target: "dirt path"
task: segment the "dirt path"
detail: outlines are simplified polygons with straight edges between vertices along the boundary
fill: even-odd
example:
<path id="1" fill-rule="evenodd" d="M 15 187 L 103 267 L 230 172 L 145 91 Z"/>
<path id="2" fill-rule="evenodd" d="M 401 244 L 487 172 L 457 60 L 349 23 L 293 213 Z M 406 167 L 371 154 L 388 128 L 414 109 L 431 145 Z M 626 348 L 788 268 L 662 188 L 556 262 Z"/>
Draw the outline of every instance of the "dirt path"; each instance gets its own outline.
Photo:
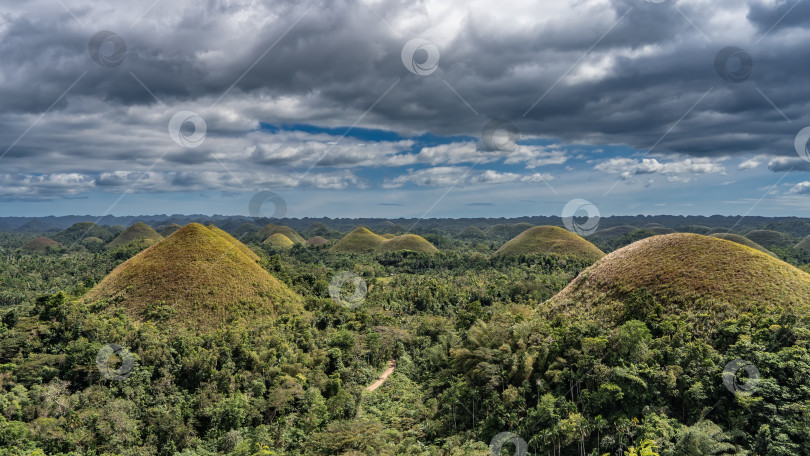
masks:
<path id="1" fill-rule="evenodd" d="M 365 390 L 371 392 L 375 390 L 382 385 L 391 373 L 395 370 L 396 366 L 396 362 L 393 358 L 388 363 L 388 367 L 378 379 L 377 381 L 365 388 Z"/>

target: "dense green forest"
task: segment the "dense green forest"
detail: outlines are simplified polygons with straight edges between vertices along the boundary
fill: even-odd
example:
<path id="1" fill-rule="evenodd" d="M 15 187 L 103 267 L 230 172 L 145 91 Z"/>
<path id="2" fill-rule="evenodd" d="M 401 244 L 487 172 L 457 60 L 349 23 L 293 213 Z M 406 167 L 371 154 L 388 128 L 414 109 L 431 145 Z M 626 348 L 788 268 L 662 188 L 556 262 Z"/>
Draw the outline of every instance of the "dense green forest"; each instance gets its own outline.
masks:
<path id="1" fill-rule="evenodd" d="M 464 232 L 453 222 L 419 232 L 440 252 L 393 251 L 337 252 L 329 248 L 350 230 L 343 226 L 299 228 L 306 238 L 318 234 L 329 241 L 321 245 L 281 247 L 265 242 L 256 230 L 228 229 L 260 256 L 260 266 L 303 298 L 303 311 L 268 320 L 226 322 L 211 332 L 165 325 L 173 310 L 157 303 L 139 318 L 115 310 L 116 302 L 90 303 L 80 299 L 119 265 L 148 246 L 140 241 L 109 248 L 64 234 L 6 232 L 0 240 L 0 455 L 481 455 L 499 454 L 576 455 L 810 455 L 810 318 L 799 305 L 775 311 L 766 304 L 739 312 L 716 311 L 711 301 L 673 304 L 648 289 L 626 290 L 612 320 L 586 312 L 574 316 L 552 312 L 545 303 L 594 262 L 580 257 L 551 254 L 493 255 L 500 246 L 526 228 L 505 225 Z M 616 233 L 599 232 L 587 239 L 606 253 L 663 232 L 656 226 Z M 810 253 L 800 247 L 803 231 L 782 230 L 791 242 L 764 246 L 782 260 L 808 271 Z M 345 271 L 362 278 L 368 292 L 354 306 L 336 299 L 330 281 Z M 61 243 L 38 251 L 21 248 L 38 235 L 48 235 Z M 394 359 L 396 369 L 376 391 L 366 390 Z M 109 228 L 100 242 L 109 243 L 121 230 Z M 784 229 L 778 222 L 753 228 Z M 738 369 L 741 359 L 756 369 Z M 338 292 L 353 292 L 346 283 Z"/>

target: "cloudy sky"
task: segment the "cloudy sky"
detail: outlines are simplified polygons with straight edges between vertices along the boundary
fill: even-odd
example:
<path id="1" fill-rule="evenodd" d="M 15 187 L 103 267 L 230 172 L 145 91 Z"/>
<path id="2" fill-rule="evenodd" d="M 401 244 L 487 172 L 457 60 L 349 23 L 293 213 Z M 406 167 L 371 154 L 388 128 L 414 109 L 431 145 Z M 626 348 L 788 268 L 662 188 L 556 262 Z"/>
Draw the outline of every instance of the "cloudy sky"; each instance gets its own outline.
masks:
<path id="1" fill-rule="evenodd" d="M 254 195 L 278 195 L 252 207 L 267 216 L 277 209 L 272 201 L 285 200 L 287 216 L 451 217 L 557 215 L 571 199 L 588 199 L 604 214 L 741 214 L 810 216 L 810 162 L 806 146 L 810 122 L 810 3 L 793 0 L 611 0 L 475 1 L 332 0 L 262 1 L 240 0 L 103 2 L 83 0 L 31 0 L 24 2 L 5 1 L 0 12 L 0 215 L 208 213 L 248 215 Z"/>

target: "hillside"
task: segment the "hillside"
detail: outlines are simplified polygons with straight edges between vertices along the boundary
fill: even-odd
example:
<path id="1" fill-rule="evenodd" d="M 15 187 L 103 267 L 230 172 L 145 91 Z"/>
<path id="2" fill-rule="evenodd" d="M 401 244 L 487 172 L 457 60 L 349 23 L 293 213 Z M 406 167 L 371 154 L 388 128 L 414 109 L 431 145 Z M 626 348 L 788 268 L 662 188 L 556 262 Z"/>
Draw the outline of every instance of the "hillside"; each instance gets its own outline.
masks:
<path id="1" fill-rule="evenodd" d="M 139 222 L 127 228 L 108 244 L 107 248 L 113 248 L 125 245 L 135 241 L 144 241 L 148 244 L 156 243 L 163 239 L 163 237 L 147 224 Z"/>
<path id="2" fill-rule="evenodd" d="M 357 227 L 331 247 L 330 251 L 337 252 L 356 253 L 369 252 L 375 250 L 387 240 L 385 238 L 374 233 L 364 227 Z"/>
<path id="3" fill-rule="evenodd" d="M 131 258 L 116 268 L 83 298 L 86 303 L 107 300 L 116 303 L 108 309 L 123 309 L 131 318 L 147 319 L 158 313 L 170 323 L 188 327 L 212 328 L 235 318 L 250 318 L 257 315 L 274 315 L 285 310 L 300 311 L 300 298 L 257 264 L 258 257 L 235 239 L 223 231 L 192 223 L 177 231 L 169 237 Z"/>
<path id="4" fill-rule="evenodd" d="M 595 246 L 581 237 L 562 228 L 553 226 L 541 226 L 528 229 L 503 245 L 494 253 L 498 255 L 544 254 L 549 255 L 570 256 L 594 261 L 604 256 L 604 253 Z"/>
<path id="5" fill-rule="evenodd" d="M 729 233 L 716 233 L 711 235 L 711 237 L 715 237 L 721 239 L 723 239 L 741 244 L 755 249 L 768 254 L 775 257 L 776 255 L 771 252 L 762 246 L 751 240 L 743 236 L 737 234 Z"/>
<path id="6" fill-rule="evenodd" d="M 487 236 L 485 232 L 479 228 L 474 226 L 467 227 L 458 234 L 458 237 L 462 239 L 486 239 Z"/>
<path id="7" fill-rule="evenodd" d="M 770 230 L 753 230 L 745 235 L 745 237 L 758 244 L 768 249 L 775 247 L 788 247 L 796 244 L 796 240 L 791 236 L 781 232 Z"/>
<path id="8" fill-rule="evenodd" d="M 262 244 L 267 244 L 277 249 L 288 249 L 292 247 L 295 243 L 282 233 L 276 233 L 269 236 Z"/>
<path id="9" fill-rule="evenodd" d="M 671 306 L 684 312 L 683 306 L 702 306 L 707 310 L 732 314 L 758 307 L 799 310 L 810 304 L 810 275 L 790 265 L 757 250 L 726 240 L 694 234 L 679 233 L 647 238 L 611 253 L 587 269 L 548 303 L 553 308 L 564 308 L 569 312 L 580 313 L 593 311 L 616 319 L 624 309 L 623 300 L 633 291 L 645 289 L 665 306 Z"/>
<path id="10" fill-rule="evenodd" d="M 384 252 L 404 251 L 405 250 L 426 253 L 435 253 L 439 251 L 434 245 L 422 237 L 414 234 L 404 234 L 390 239 L 382 243 L 378 248 L 379 251 Z"/>
<path id="11" fill-rule="evenodd" d="M 37 253 L 46 253 L 52 249 L 57 248 L 61 246 L 61 244 L 49 238 L 45 237 L 37 237 L 26 242 L 21 248 L 23 250 L 28 252 Z"/>

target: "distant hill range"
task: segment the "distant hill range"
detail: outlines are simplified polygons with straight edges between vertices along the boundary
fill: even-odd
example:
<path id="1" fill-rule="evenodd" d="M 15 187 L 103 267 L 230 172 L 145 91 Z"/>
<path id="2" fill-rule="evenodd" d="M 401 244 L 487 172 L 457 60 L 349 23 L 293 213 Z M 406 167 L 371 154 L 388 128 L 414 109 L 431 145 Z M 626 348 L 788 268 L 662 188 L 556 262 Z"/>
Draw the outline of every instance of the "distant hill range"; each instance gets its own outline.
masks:
<path id="1" fill-rule="evenodd" d="M 531 226 L 563 226 L 560 216 L 529 216 L 510 218 L 485 218 L 427 219 L 405 218 L 390 219 L 380 218 L 288 218 L 282 219 L 254 218 L 246 216 L 159 214 L 133 216 L 104 216 L 82 215 L 35 217 L 0 217 L 0 231 L 38 234 L 55 233 L 81 222 L 93 222 L 100 226 L 130 226 L 138 222 L 143 222 L 159 231 L 172 224 L 184 226 L 190 223 L 213 224 L 229 232 L 235 232 L 239 227 L 249 223 L 256 227 L 265 227 L 269 224 L 283 225 L 307 236 L 321 236 L 331 239 L 339 232 L 346 233 L 358 226 L 374 227 L 375 232 L 398 234 L 405 232 L 423 235 L 433 233 L 436 229 L 446 230 L 465 237 L 478 237 L 480 231 L 490 238 L 499 238 L 505 242 Z M 731 231 L 738 234 L 745 235 L 755 230 L 778 231 L 800 240 L 810 234 L 810 218 L 791 217 L 729 216 L 706 216 L 639 215 L 635 216 L 613 216 L 600 218 L 599 230 L 605 234 L 619 234 L 631 227 L 651 229 L 662 235 L 670 229 L 681 232 L 695 232 L 702 234 Z M 615 232 L 607 231 L 613 228 L 618 228 Z"/>

